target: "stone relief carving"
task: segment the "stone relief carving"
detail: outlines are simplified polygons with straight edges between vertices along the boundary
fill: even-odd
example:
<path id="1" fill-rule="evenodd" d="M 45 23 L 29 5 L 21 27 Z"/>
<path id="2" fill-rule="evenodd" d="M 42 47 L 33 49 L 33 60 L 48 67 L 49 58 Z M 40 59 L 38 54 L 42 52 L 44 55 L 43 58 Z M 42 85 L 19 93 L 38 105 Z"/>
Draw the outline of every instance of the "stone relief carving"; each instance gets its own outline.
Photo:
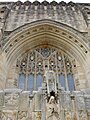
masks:
<path id="1" fill-rule="evenodd" d="M 5 106 L 16 106 L 17 107 L 18 106 L 18 102 L 19 94 L 17 93 L 5 93 Z"/>
<path id="2" fill-rule="evenodd" d="M 48 94 L 44 92 L 47 90 L 43 89 L 42 90 L 42 91 L 35 92 L 30 98 L 30 92 L 20 92 L 20 94 L 17 92 L 8 92 L 4 91 L 3 94 L 1 91 L 0 94 L 0 101 L 1 101 L 0 105 L 2 106 L 0 112 L 0 120 L 89 120 L 90 116 L 89 118 L 87 115 L 90 111 L 89 106 L 88 108 L 86 107 L 87 105 L 88 107 L 90 99 L 88 94 L 88 96 L 83 95 L 81 92 L 74 94 L 74 98 L 75 110 L 72 106 L 70 95 L 68 92 L 64 91 L 59 91 L 58 97 L 50 93 L 50 96 L 46 95 Z M 3 104 L 4 100 L 5 97 L 5 104 Z M 20 99 L 19 104 L 18 103 L 18 99 Z M 17 108 L 12 106 L 15 106 L 16 104 Z M 33 109 L 35 107 L 38 109 Z M 61 105 L 61 110 L 60 108 Z M 35 105 L 36 103 L 36 107 Z M 21 108 L 20 106 L 21 104 Z M 6 96 L 3 96 L 4 95 Z M 50 99 L 47 99 L 48 98 Z M 13 107 L 10 107 L 11 106 Z"/>
<path id="3" fill-rule="evenodd" d="M 7 118 L 7 117 L 6 113 L 2 113 L 1 116 L 1 120 L 6 120 Z"/>
<path id="4" fill-rule="evenodd" d="M 11 110 L 11 112 L 5 111 L 6 112 L 2 112 L 1 119 L 2 120 L 16 120 L 16 112 L 12 112 Z"/>
<path id="5" fill-rule="evenodd" d="M 79 119 L 82 120 L 87 120 L 87 113 L 85 111 L 81 110 L 80 112 L 79 110 Z"/>
<path id="6" fill-rule="evenodd" d="M 18 120 L 26 120 L 27 118 L 27 112 L 23 111 L 19 111 L 18 114 Z"/>
<path id="7" fill-rule="evenodd" d="M 72 120 L 71 112 L 69 111 L 65 111 L 65 120 Z"/>
<path id="8" fill-rule="evenodd" d="M 48 104 L 47 102 L 46 111 L 47 111 L 46 120 L 60 120 L 59 116 L 58 107 L 55 101 L 55 97 L 53 96 L 51 96 L 49 102 Z"/>
<path id="9" fill-rule="evenodd" d="M 37 112 L 36 115 L 36 120 L 41 120 L 41 112 Z"/>

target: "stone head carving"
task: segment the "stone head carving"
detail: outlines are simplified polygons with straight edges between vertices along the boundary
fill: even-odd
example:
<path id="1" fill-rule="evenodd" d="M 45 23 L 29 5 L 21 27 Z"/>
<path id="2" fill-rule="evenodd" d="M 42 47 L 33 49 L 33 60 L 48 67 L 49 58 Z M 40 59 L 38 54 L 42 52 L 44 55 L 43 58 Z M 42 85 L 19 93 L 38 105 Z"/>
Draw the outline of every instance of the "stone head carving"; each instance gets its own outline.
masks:
<path id="1" fill-rule="evenodd" d="M 51 96 L 49 100 L 49 104 L 50 104 L 54 103 L 55 105 L 55 97 L 53 96 Z"/>

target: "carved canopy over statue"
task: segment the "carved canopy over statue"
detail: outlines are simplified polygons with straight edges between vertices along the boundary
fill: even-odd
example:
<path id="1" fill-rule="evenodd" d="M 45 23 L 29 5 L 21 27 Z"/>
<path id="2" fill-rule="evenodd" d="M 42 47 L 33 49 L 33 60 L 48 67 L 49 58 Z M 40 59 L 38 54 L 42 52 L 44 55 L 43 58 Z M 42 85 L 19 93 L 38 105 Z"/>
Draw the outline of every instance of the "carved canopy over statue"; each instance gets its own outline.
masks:
<path id="1" fill-rule="evenodd" d="M 45 71 L 45 75 L 47 87 L 47 92 L 49 96 L 50 94 L 50 92 L 54 91 L 55 93 L 56 94 L 57 94 L 57 90 L 56 81 L 56 77 L 54 71 L 48 70 L 49 71 Z"/>

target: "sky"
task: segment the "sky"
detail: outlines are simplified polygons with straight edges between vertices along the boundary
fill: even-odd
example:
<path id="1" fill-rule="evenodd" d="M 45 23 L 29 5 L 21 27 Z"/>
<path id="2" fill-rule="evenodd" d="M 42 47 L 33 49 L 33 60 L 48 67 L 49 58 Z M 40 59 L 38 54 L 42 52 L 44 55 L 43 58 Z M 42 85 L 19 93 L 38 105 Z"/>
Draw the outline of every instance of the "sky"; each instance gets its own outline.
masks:
<path id="1" fill-rule="evenodd" d="M 76 3 L 90 3 L 90 0 L 54 0 L 57 2 L 65 1 L 67 3 L 71 1 L 75 2 Z M 14 2 L 19 1 L 17 0 L 0 0 L 0 2 L 12 2 L 13 1 Z M 24 2 L 28 0 L 26 0 L 20 0 L 20 1 Z M 49 2 L 54 1 L 52 0 L 46 0 Z M 41 2 L 45 0 L 37 0 Z M 30 1 L 32 2 L 36 0 L 29 0 Z"/>

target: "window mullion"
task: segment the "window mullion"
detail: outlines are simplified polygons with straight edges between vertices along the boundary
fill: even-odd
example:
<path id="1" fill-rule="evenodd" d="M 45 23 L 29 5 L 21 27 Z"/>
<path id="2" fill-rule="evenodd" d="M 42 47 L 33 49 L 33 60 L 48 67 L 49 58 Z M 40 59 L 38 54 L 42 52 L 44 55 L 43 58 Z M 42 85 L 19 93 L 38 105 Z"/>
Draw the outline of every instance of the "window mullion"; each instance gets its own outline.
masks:
<path id="1" fill-rule="evenodd" d="M 27 90 L 28 86 L 27 87 L 28 83 L 28 72 L 29 60 L 29 54 L 28 52 L 27 60 L 27 64 L 26 71 L 26 75 L 25 86 L 25 90 Z"/>
<path id="2" fill-rule="evenodd" d="M 64 67 L 65 78 L 66 86 L 66 90 L 69 91 L 68 82 L 66 69 L 64 56 L 62 53 L 62 55 Z"/>
<path id="3" fill-rule="evenodd" d="M 37 72 L 36 74 L 37 65 L 36 67 L 37 63 L 37 52 L 35 50 L 35 67 L 34 80 L 34 90 L 36 90 L 36 78 Z"/>
<path id="4" fill-rule="evenodd" d="M 57 52 L 55 52 L 55 58 L 56 70 L 56 76 L 57 80 L 56 78 L 58 85 L 59 83 L 58 77 L 58 73 L 57 62 Z"/>

